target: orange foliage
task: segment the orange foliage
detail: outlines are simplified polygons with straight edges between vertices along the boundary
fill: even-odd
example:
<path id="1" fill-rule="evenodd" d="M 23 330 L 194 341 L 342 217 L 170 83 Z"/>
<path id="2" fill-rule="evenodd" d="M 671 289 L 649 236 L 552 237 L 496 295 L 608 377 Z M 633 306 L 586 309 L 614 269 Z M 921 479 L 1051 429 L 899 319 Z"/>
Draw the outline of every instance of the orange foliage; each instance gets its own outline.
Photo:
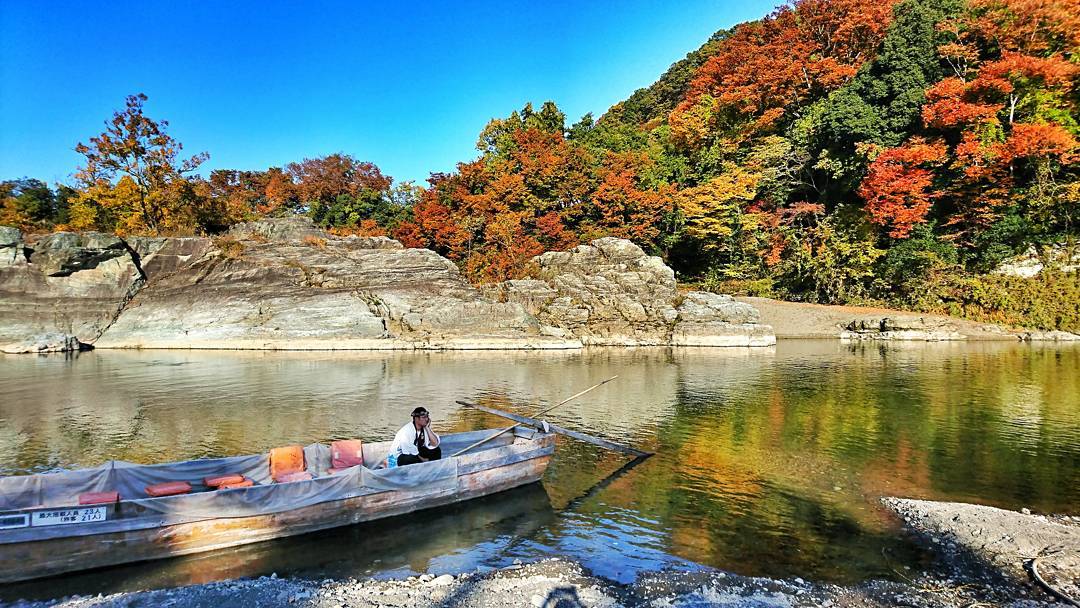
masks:
<path id="1" fill-rule="evenodd" d="M 798 0 L 791 5 L 779 8 L 770 16 L 762 20 L 738 26 L 732 36 L 720 43 L 720 50 L 698 69 L 685 101 L 672 114 L 672 122 L 677 123 L 705 96 L 714 98 L 720 108 L 730 108 L 738 113 L 767 116 L 762 128 L 774 124 L 786 108 L 820 96 L 839 87 L 851 79 L 863 63 L 872 58 L 891 22 L 894 0 Z"/>
<path id="2" fill-rule="evenodd" d="M 928 127 L 942 129 L 981 124 L 994 120 L 997 113 L 1000 109 L 1000 104 L 991 104 L 968 101 L 968 94 L 972 87 L 971 83 L 966 83 L 958 78 L 946 78 L 926 91 L 927 103 L 922 110 L 923 121 Z"/>
<path id="3" fill-rule="evenodd" d="M 866 201 L 866 210 L 871 221 L 883 226 L 890 226 L 889 235 L 895 238 L 908 237 L 914 225 L 925 222 L 933 202 L 941 193 L 932 188 L 933 175 L 932 167 L 944 161 L 947 151 L 943 143 L 931 144 L 917 138 L 902 146 L 884 151 L 869 166 L 867 175 L 859 189 L 859 193 Z"/>
<path id="4" fill-rule="evenodd" d="M 639 184 L 639 175 L 652 161 L 645 154 L 628 152 L 624 153 L 609 153 L 599 173 L 600 181 L 593 195 L 593 202 L 599 214 L 596 223 L 607 235 L 630 239 L 639 243 L 653 242 L 659 235 L 659 225 L 665 214 L 672 212 L 672 188 L 664 186 L 657 190 L 642 189 Z"/>
<path id="5" fill-rule="evenodd" d="M 388 236 L 387 231 L 373 219 L 361 219 L 359 224 L 353 227 L 331 227 L 327 229 L 329 233 L 339 236 L 359 236 L 363 237 L 384 236 Z"/>
<path id="6" fill-rule="evenodd" d="M 1003 49 L 1009 49 L 1028 54 L 1042 54 L 1075 49 L 1080 45 L 1080 0 L 969 0 L 970 11 L 966 26 L 974 35 Z"/>
<path id="7" fill-rule="evenodd" d="M 373 191 L 389 190 L 392 180 L 381 173 L 377 166 L 369 162 L 360 162 L 350 156 L 342 154 L 332 154 L 327 156 L 289 164 L 286 169 L 294 184 L 293 191 L 299 202 L 331 201 L 342 193 L 358 197 L 366 190 Z"/>
<path id="8" fill-rule="evenodd" d="M 645 187 L 643 177 L 652 167 L 653 161 L 642 152 L 608 153 L 598 164 L 586 147 L 566 139 L 562 132 L 524 126 L 500 135 L 502 144 L 475 161 L 459 164 L 456 174 L 432 176 L 431 185 L 413 209 L 413 218 L 400 224 L 394 235 L 408 246 L 427 247 L 462 263 L 465 272 L 473 281 L 494 281 L 523 276 L 529 259 L 547 250 L 562 250 L 577 245 L 580 239 L 619 235 L 649 247 L 659 236 L 661 222 L 671 210 L 671 187 Z"/>

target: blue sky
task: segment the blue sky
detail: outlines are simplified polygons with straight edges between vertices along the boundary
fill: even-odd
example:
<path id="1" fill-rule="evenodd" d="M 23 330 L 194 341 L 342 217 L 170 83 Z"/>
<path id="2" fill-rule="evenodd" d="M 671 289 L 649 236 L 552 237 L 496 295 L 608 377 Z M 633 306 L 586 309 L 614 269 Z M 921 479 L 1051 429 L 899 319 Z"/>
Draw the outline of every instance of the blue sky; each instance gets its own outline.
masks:
<path id="1" fill-rule="evenodd" d="M 186 153 L 210 152 L 202 173 L 218 168 L 259 169 L 340 151 L 374 163 L 397 180 L 424 181 L 430 172 L 452 170 L 457 162 L 474 158 L 476 137 L 489 119 L 506 115 L 528 102 L 555 101 L 573 123 L 587 111 L 598 115 L 636 89 L 652 83 L 669 65 L 703 43 L 715 30 L 770 13 L 776 1 L 683 0 L 672 2 L 635 0 L 573 3 L 488 1 L 432 3 L 353 2 L 51 2 L 0 0 L 0 180 L 31 176 L 51 182 L 68 180 L 82 158 L 73 151 L 75 144 L 103 131 L 103 122 L 122 106 L 125 95 L 142 92 L 149 96 L 145 112 L 154 119 L 168 119 L 171 134 L 184 144 Z"/>

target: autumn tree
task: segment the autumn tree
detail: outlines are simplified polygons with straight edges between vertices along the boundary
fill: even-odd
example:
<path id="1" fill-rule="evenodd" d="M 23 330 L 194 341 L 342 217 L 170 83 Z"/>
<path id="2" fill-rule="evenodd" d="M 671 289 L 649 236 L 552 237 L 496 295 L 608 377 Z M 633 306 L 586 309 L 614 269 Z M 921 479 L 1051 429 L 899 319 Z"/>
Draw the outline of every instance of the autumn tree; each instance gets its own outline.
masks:
<path id="1" fill-rule="evenodd" d="M 168 121 L 154 121 L 145 115 L 143 105 L 148 98 L 142 93 L 127 97 L 124 110 L 116 112 L 103 133 L 90 139 L 89 144 L 79 143 L 74 149 L 84 157 L 85 163 L 75 174 L 81 188 L 77 203 L 81 208 L 78 214 L 82 221 L 97 224 L 95 217 L 102 216 L 100 227 L 129 231 L 147 231 L 153 234 L 165 232 L 190 231 L 195 229 L 194 208 L 203 202 L 195 191 L 186 184 L 187 176 L 209 157 L 205 152 L 181 159 L 182 145 L 167 133 Z"/>
<path id="2" fill-rule="evenodd" d="M 788 6 L 782 6 L 767 18 L 738 26 L 732 34 L 718 45 L 718 52 L 707 60 L 697 72 L 685 100 L 672 113 L 670 121 L 674 138 L 690 146 L 701 145 L 703 131 L 743 128 L 753 131 L 771 129 L 782 117 L 850 81 L 863 63 L 873 57 L 890 21 L 893 2 L 868 0 L 799 0 Z"/>
<path id="3" fill-rule="evenodd" d="M 941 196 L 940 190 L 935 189 L 933 169 L 945 159 L 946 149 L 943 144 L 932 144 L 916 139 L 902 146 L 884 151 L 871 163 L 868 173 L 858 192 L 866 202 L 866 210 L 870 221 L 889 228 L 889 236 L 896 238 L 907 238 L 914 226 L 925 222 L 935 199 Z"/>
<path id="4" fill-rule="evenodd" d="M 23 178 L 0 182 L 0 225 L 18 226 L 25 230 L 47 230 L 68 221 L 68 213 L 70 202 L 77 194 L 74 189 L 64 184 L 56 184 L 55 190 L 42 181 L 34 178 Z"/>

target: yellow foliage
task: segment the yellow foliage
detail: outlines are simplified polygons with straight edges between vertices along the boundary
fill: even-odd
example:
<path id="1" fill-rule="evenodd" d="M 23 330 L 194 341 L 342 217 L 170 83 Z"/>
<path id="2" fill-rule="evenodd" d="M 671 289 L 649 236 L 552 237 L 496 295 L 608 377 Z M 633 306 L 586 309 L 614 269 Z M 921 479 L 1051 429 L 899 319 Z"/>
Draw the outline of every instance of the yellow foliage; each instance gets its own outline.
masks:
<path id="1" fill-rule="evenodd" d="M 675 203 L 683 212 L 687 219 L 687 234 L 701 241 L 705 249 L 713 249 L 721 247 L 720 239 L 731 236 L 738 225 L 746 224 L 742 217 L 744 207 L 754 200 L 762 175 L 742 167 L 729 165 L 724 173 L 699 186 L 683 189 L 675 194 Z"/>
<path id="2" fill-rule="evenodd" d="M 711 135 L 715 126 L 716 100 L 708 95 L 704 95 L 693 105 L 684 109 L 680 108 L 671 113 L 669 120 L 672 140 L 677 144 L 687 148 L 694 149 L 701 148 Z"/>

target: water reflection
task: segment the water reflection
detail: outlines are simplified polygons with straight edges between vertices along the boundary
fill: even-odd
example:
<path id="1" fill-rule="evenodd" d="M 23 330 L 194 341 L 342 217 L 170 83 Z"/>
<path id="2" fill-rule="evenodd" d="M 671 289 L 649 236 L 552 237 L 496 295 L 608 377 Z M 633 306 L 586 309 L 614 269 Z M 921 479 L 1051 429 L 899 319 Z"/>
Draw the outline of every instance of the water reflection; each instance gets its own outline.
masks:
<path id="1" fill-rule="evenodd" d="M 891 576 L 903 566 L 918 567 L 924 559 L 876 502 L 881 494 L 975 501 L 1011 508 L 1076 512 L 1080 501 L 1080 348 L 1001 343 L 888 345 L 787 340 L 773 349 L 632 349 L 542 353 L 510 352 L 444 353 L 94 352 L 75 357 L 3 357 L 0 367 L 0 474 L 11 474 L 93 464 L 112 458 L 145 462 L 257 452 L 282 444 L 359 437 L 370 440 L 389 437 L 417 404 L 432 409 L 437 427 L 449 431 L 502 426 L 502 420 L 454 405 L 454 399 L 468 398 L 527 414 L 618 373 L 621 379 L 551 413 L 551 421 L 658 453 L 597 490 L 591 487 L 627 462 L 623 456 L 562 440 L 544 482 L 545 498 L 559 515 L 508 542 L 471 539 L 473 549 L 449 548 L 426 559 L 426 566 L 445 569 L 553 554 L 570 555 L 611 579 L 628 580 L 644 569 L 697 562 L 746 574 L 798 576 L 841 582 Z M 416 564 L 375 565 L 354 556 L 342 560 L 352 575 L 416 568 Z M 272 543 L 258 549 L 270 560 L 288 546 Z M 307 571 L 285 563 L 278 573 Z"/>

